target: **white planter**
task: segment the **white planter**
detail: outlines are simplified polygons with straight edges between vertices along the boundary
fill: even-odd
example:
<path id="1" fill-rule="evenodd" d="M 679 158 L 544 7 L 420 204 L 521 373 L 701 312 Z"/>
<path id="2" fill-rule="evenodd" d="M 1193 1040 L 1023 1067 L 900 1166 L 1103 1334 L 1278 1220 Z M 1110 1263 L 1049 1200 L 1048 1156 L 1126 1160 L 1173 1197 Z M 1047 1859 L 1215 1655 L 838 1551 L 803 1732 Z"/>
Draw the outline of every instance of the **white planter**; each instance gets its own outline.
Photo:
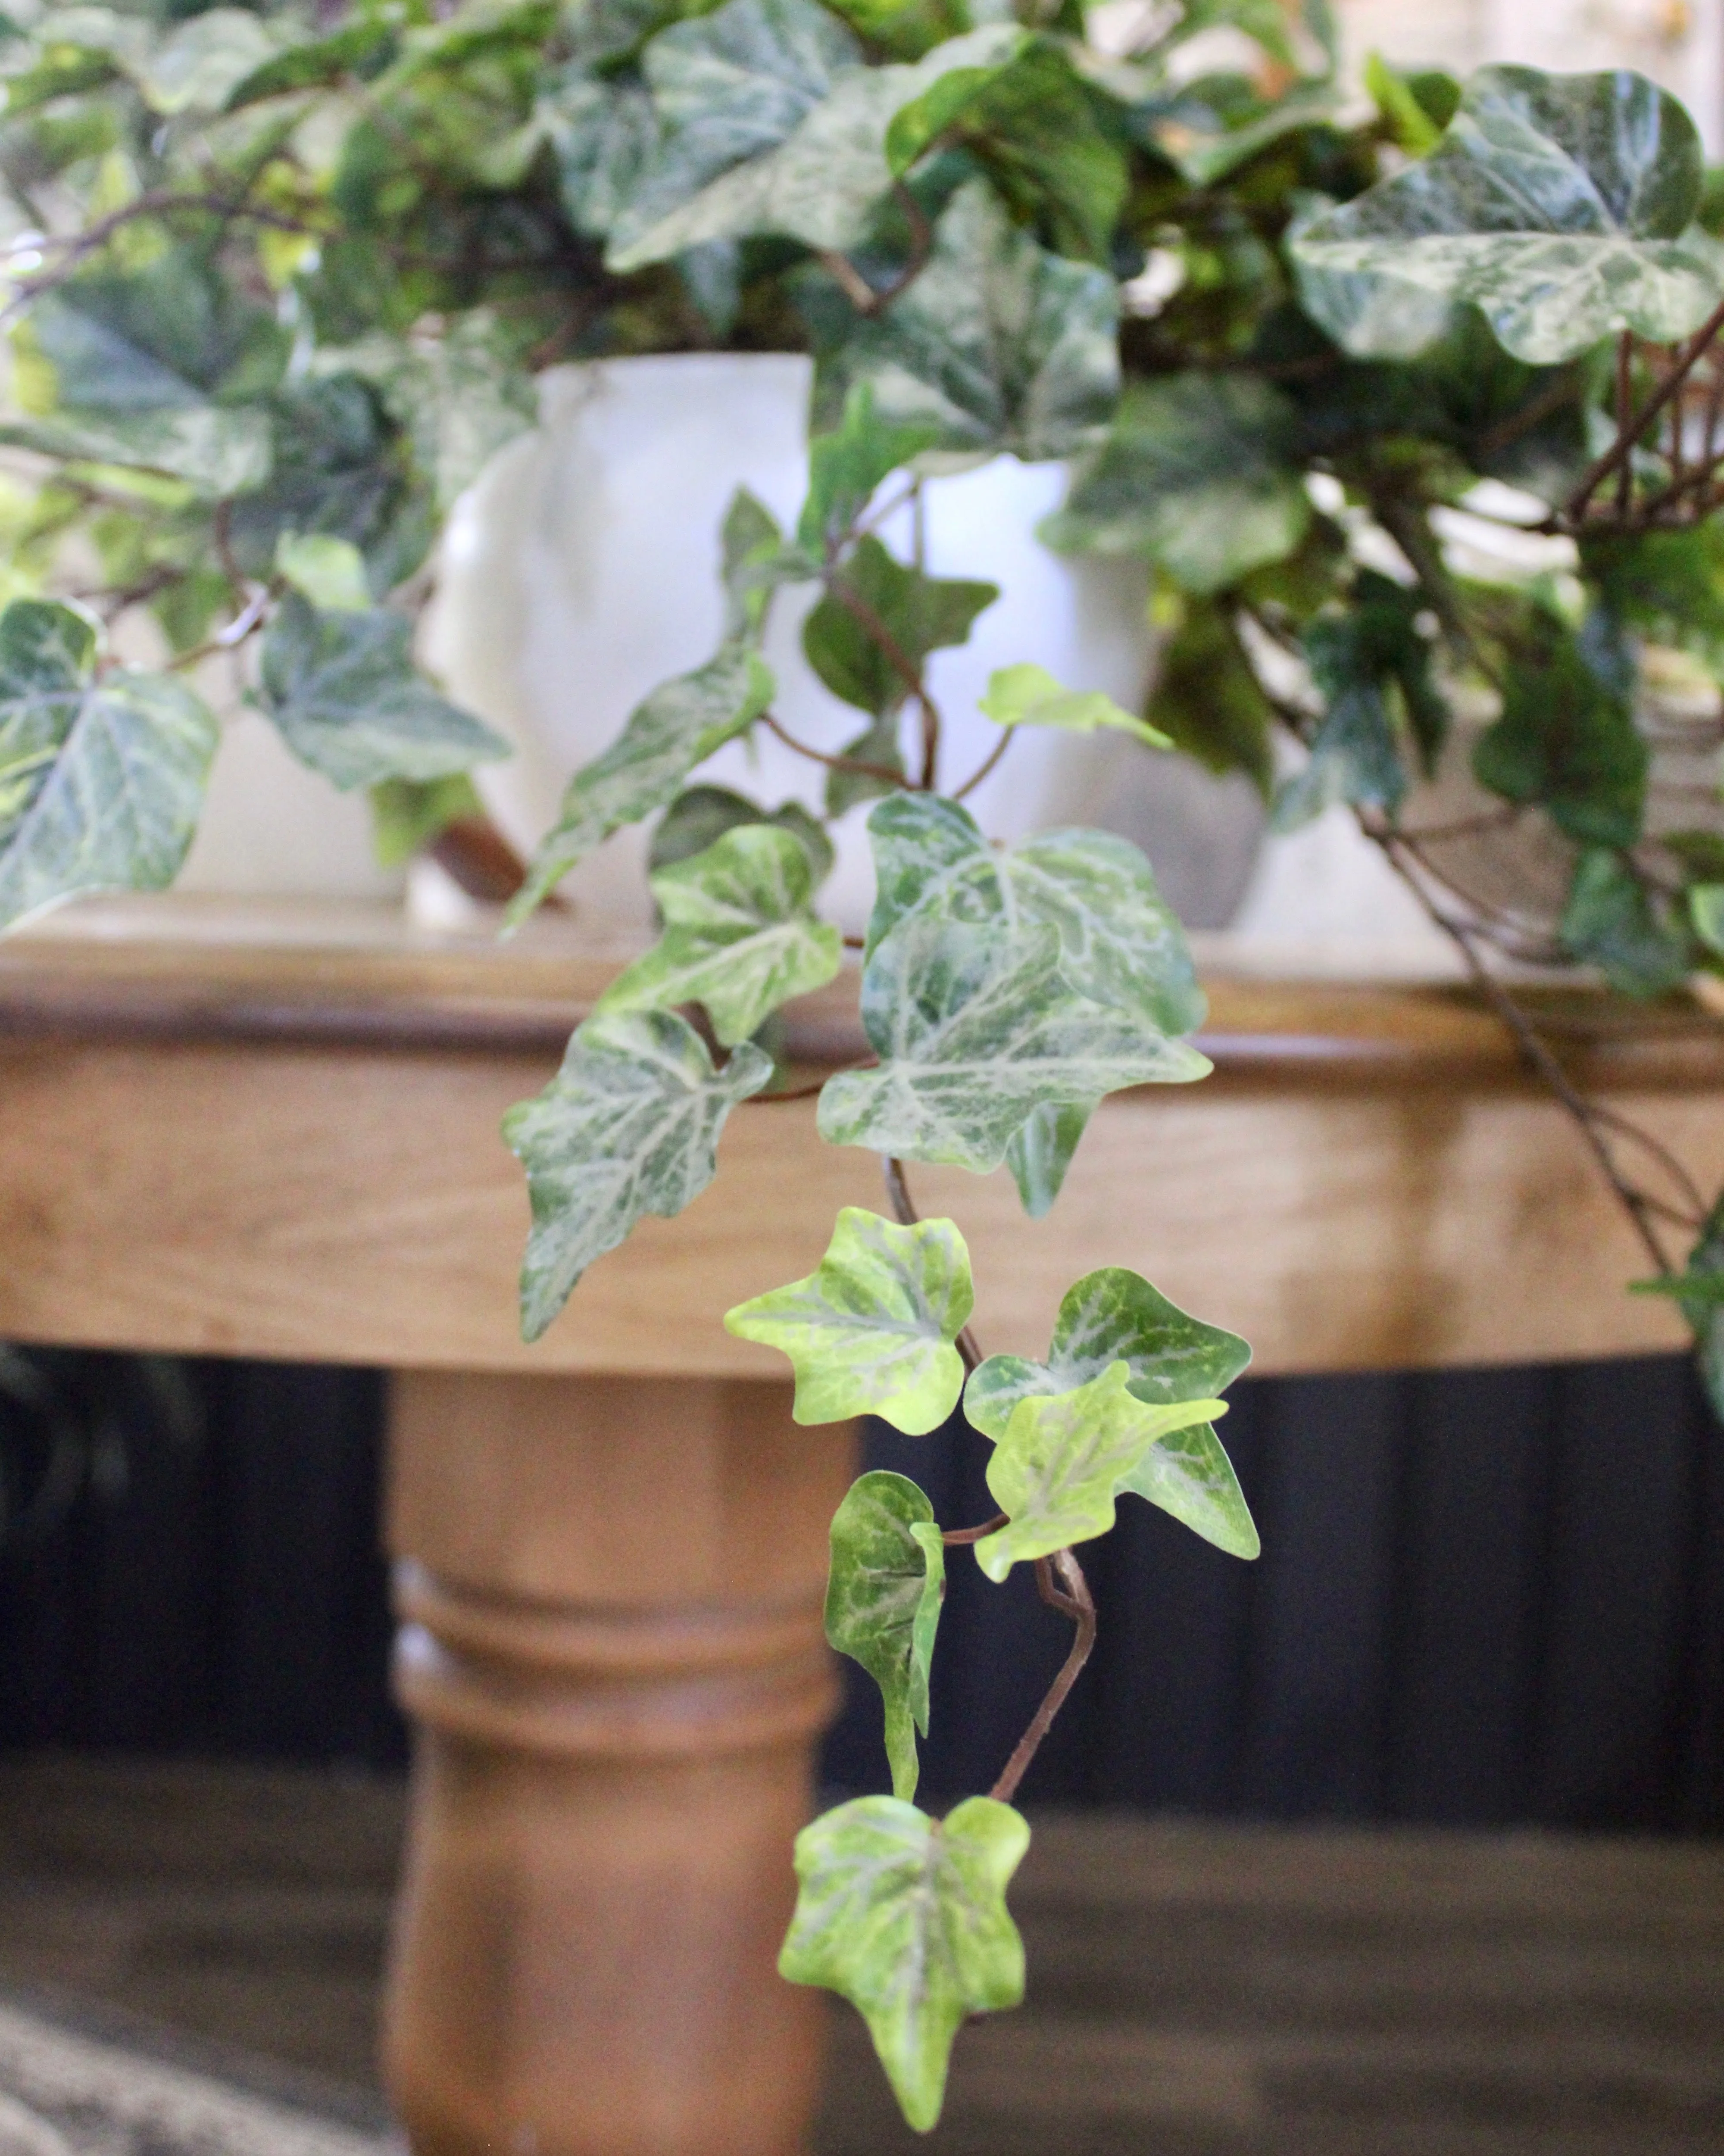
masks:
<path id="1" fill-rule="evenodd" d="M 788 526 L 804 493 L 809 362 L 796 355 L 654 356 L 562 367 L 544 378 L 540 431 L 507 447 L 456 510 L 444 541 L 439 593 L 425 649 L 453 695 L 512 740 L 516 758 L 477 774 L 487 806 L 514 844 L 528 852 L 553 819 L 567 776 L 613 739 L 635 704 L 659 682 L 710 657 L 721 633 L 717 533 L 733 490 L 745 484 Z M 998 737 L 973 706 L 993 668 L 1029 659 L 1075 689 L 1102 689 L 1131 708 L 1142 697 L 1152 660 L 1145 572 L 1132 563 L 1061 561 L 1034 540 L 1034 526 L 1059 500 L 1064 472 L 1003 458 L 926 487 L 926 559 L 931 572 L 990 578 L 1003 591 L 962 649 L 935 655 L 927 678 L 945 717 L 942 784 L 956 788 L 983 760 Z M 1250 866 L 1258 821 L 1249 793 L 1120 737 L 1025 736 L 970 799 L 981 823 L 997 836 L 1069 821 L 1101 823 L 1145 843 L 1175 902 L 1199 921 L 1225 921 Z M 830 753 L 861 731 L 863 716 L 830 696 L 803 660 L 798 635 L 812 593 L 781 603 L 766 650 L 780 685 L 775 711 L 790 732 Z M 647 922 L 644 831 L 622 833 L 576 870 L 567 888 L 591 921 L 631 928 Z M 723 749 L 700 773 L 763 803 L 820 799 L 825 773 L 765 735 Z M 860 808 L 842 821 L 830 906 L 850 928 L 865 920 L 872 885 Z M 885 533 L 902 555 L 908 532 Z"/>

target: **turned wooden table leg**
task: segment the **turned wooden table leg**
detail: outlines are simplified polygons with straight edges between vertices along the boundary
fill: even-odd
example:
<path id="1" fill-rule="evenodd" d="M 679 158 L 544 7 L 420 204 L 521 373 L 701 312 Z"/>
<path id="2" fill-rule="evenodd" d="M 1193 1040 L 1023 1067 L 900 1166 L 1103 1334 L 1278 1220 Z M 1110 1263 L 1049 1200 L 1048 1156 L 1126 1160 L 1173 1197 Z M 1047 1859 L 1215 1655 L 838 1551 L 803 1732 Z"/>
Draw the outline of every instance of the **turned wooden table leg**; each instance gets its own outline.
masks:
<path id="1" fill-rule="evenodd" d="M 399 1696 L 417 1730 L 408 1845 L 386 2007 L 385 2073 L 417 2156 L 788 2156 L 801 2149 L 817 2097 L 824 2002 L 777 1978 L 775 1956 L 793 1901 L 790 1843 L 809 1812 L 813 1745 L 835 1702 L 835 1676 L 820 1632 L 828 1524 L 852 1468 L 849 1435 L 793 1425 L 788 1387 L 737 1382 L 403 1373 L 394 1378 L 388 1537 L 398 1564 Z"/>

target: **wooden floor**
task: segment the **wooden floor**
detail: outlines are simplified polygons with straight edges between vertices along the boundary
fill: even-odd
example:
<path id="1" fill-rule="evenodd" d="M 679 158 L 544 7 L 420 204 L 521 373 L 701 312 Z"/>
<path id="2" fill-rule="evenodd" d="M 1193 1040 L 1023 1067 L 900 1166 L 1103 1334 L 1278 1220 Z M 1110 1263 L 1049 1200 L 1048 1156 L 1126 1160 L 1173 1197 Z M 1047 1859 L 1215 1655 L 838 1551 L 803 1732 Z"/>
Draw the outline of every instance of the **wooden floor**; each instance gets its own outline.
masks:
<path id="1" fill-rule="evenodd" d="M 843 2012 L 818 2156 L 1724 2156 L 1724 1846 L 1515 1836 L 1291 1830 L 1070 1816 L 1042 1820 L 1013 1898 L 1030 1952 L 1031 2000 L 1022 2012 L 974 2025 L 961 2037 L 946 2123 L 926 2141 L 897 2127 L 854 2019 Z M 0 1765 L 0 1980 L 116 2010 L 237 2054 L 261 2055 L 351 2092 L 369 2087 L 376 1994 L 400 1820 L 400 1792 L 389 1784 L 272 1772 L 42 1761 Z"/>

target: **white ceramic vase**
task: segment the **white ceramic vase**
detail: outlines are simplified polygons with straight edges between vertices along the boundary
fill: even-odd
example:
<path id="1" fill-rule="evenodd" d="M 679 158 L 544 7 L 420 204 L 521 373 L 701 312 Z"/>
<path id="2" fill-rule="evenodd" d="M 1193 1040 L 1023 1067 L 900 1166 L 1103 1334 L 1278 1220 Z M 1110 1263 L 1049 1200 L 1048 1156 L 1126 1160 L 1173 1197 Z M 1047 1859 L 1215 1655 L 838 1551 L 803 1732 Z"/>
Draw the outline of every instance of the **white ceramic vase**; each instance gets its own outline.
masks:
<path id="1" fill-rule="evenodd" d="M 528 853 L 553 819 L 568 775 L 613 740 L 635 704 L 659 683 L 709 658 L 721 634 L 718 530 L 735 488 L 745 484 L 788 526 L 805 492 L 809 362 L 796 355 L 661 355 L 564 366 L 543 379 L 541 429 L 507 447 L 454 512 L 425 652 L 452 695 L 511 740 L 516 756 L 476 775 L 489 810 L 516 848 Z M 1064 471 L 1003 457 L 925 488 L 925 557 L 931 572 L 991 579 L 1003 593 L 962 648 L 934 655 L 927 678 L 944 717 L 942 785 L 953 788 L 979 765 L 998 737 L 974 706 L 992 670 L 1021 660 L 1039 662 L 1070 688 L 1104 690 L 1129 708 L 1141 703 L 1152 660 L 1145 572 L 1131 562 L 1061 560 L 1038 542 L 1034 527 L 1060 495 Z M 1255 853 L 1260 817 L 1246 787 L 1213 781 L 1180 759 L 1152 755 L 1127 737 L 1025 734 L 969 800 L 984 829 L 1000 837 L 1066 821 L 1103 824 L 1145 844 L 1174 903 L 1199 926 L 1229 916 Z M 836 752 L 866 721 L 826 691 L 802 655 L 799 630 L 814 594 L 794 591 L 779 603 L 765 652 L 780 684 L 774 709 L 789 732 Z M 648 922 L 644 830 L 622 833 L 576 870 L 566 888 L 592 924 L 630 930 Z M 731 744 L 702 768 L 701 779 L 732 786 L 769 808 L 789 798 L 818 803 L 826 773 L 757 728 L 757 739 Z M 838 826 L 839 863 L 828 895 L 831 912 L 850 929 L 865 921 L 873 885 L 860 808 Z M 897 552 L 907 552 L 908 531 L 881 527 Z"/>

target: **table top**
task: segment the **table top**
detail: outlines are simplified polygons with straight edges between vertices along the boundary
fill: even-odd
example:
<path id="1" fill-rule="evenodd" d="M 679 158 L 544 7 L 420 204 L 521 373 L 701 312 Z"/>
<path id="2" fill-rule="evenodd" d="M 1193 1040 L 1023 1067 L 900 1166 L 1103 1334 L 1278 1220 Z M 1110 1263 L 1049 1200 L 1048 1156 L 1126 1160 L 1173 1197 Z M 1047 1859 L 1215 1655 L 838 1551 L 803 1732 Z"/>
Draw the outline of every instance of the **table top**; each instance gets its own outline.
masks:
<path id="1" fill-rule="evenodd" d="M 268 1042 L 556 1055 L 610 979 L 641 947 L 639 941 L 592 933 L 566 916 L 542 914 L 505 941 L 490 915 L 457 931 L 420 927 L 387 902 L 228 899 L 170 895 L 85 900 L 0 941 L 0 1035 Z M 1337 978 L 1347 948 L 1243 946 L 1222 935 L 1193 937 L 1210 1010 L 1196 1040 L 1224 1076 L 1272 1078 L 1280 1084 L 1450 1080 L 1485 1083 L 1517 1075 L 1520 1060 L 1507 1031 L 1463 979 L 1413 976 L 1393 947 L 1357 946 L 1363 978 Z M 1724 1016 L 1685 995 L 1647 1004 L 1533 978 L 1517 990 L 1580 1080 L 1605 1087 L 1645 1084 L 1708 1088 L 1724 1084 Z M 851 967 L 828 988 L 787 1007 L 790 1057 L 818 1070 L 866 1052 L 857 1016 L 855 973 Z"/>

